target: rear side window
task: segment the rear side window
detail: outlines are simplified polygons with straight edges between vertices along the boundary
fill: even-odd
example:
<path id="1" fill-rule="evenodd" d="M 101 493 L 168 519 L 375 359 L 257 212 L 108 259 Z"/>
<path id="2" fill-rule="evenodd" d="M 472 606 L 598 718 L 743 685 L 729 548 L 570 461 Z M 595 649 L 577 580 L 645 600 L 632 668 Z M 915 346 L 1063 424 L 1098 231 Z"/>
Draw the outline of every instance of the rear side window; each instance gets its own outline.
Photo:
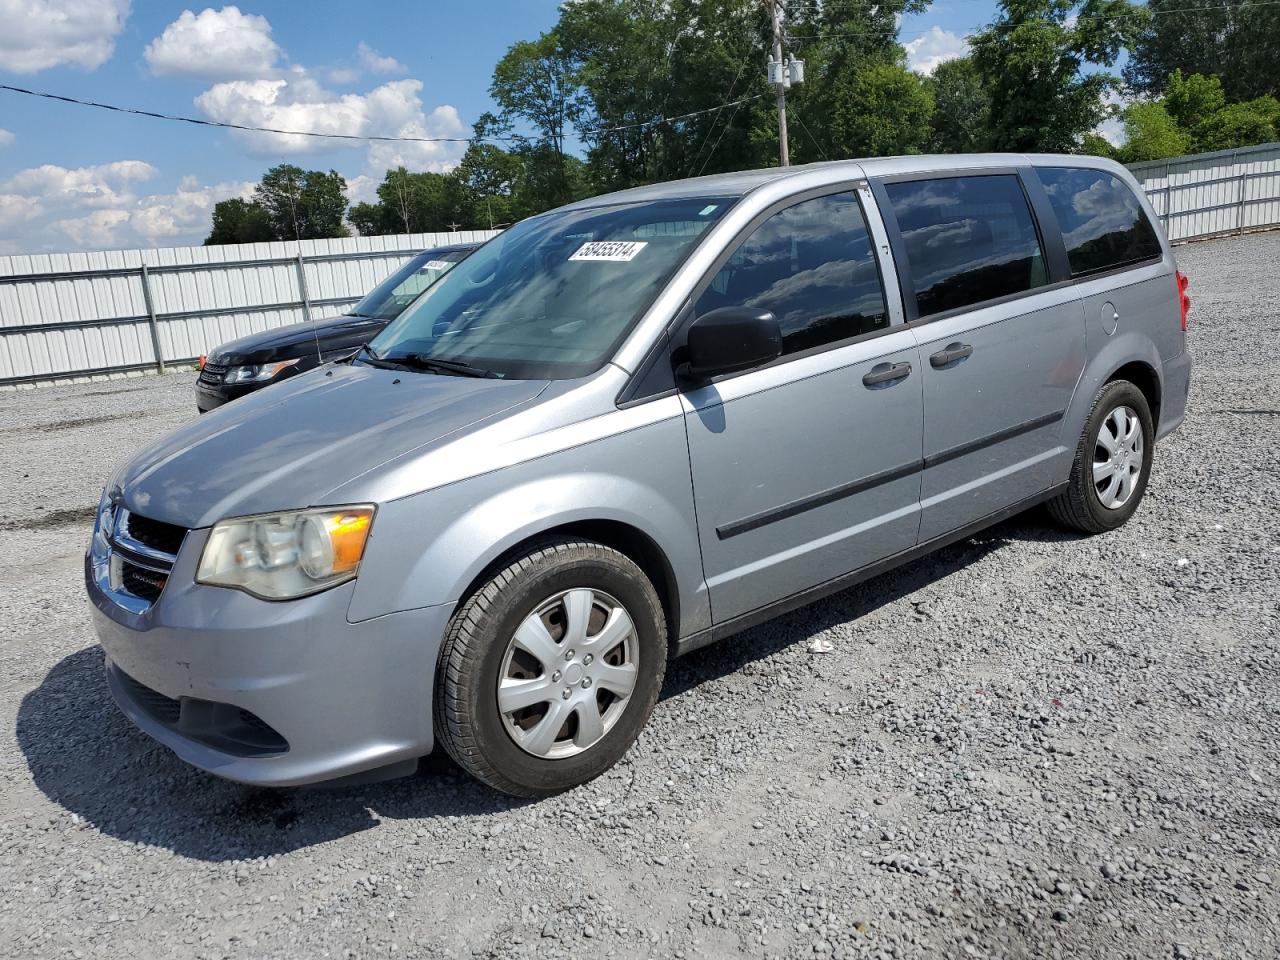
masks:
<path id="1" fill-rule="evenodd" d="M 1045 167 L 1037 171 L 1062 230 L 1072 276 L 1077 277 L 1119 268 L 1158 258 L 1162 253 L 1158 237 L 1137 199 L 1125 183 L 1105 171 L 1079 168 Z"/>
<path id="2" fill-rule="evenodd" d="M 722 306 L 750 306 L 772 311 L 778 319 L 783 333 L 783 354 L 790 354 L 888 327 L 889 323 L 875 258 L 856 194 L 844 193 L 800 202 L 771 216 L 748 237 L 714 278 L 695 306 L 697 316 Z"/>
<path id="3" fill-rule="evenodd" d="M 1003 174 L 907 181 L 884 184 L 904 245 L 920 318 L 1027 291 L 1048 283 L 1044 257 L 1025 194 L 1016 175 Z"/>

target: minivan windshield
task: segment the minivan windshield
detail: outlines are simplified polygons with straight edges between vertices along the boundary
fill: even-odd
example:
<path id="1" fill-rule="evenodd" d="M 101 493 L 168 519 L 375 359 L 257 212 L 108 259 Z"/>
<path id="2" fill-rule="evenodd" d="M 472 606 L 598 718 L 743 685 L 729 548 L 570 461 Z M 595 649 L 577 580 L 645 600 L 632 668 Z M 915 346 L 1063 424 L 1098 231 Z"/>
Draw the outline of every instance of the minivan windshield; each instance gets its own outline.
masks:
<path id="1" fill-rule="evenodd" d="M 704 197 L 657 200 L 554 211 L 525 220 L 485 244 L 436 284 L 371 342 L 361 357 L 372 363 L 403 363 L 407 368 L 520 379 L 565 379 L 587 375 L 601 366 L 706 230 L 733 204 L 733 198 Z"/>
<path id="2" fill-rule="evenodd" d="M 348 315 L 373 319 L 394 319 L 416 298 L 466 256 L 469 250 L 427 251 L 414 257 L 399 269 L 381 282 L 352 308 Z"/>

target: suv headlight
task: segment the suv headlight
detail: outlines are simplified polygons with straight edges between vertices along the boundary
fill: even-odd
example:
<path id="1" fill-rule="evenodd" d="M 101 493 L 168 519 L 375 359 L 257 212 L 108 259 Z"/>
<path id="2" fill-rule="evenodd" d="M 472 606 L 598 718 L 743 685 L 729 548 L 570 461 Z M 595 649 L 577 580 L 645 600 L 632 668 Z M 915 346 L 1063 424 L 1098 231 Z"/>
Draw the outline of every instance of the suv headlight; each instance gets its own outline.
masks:
<path id="1" fill-rule="evenodd" d="M 375 511 L 374 505 L 354 505 L 230 519 L 218 522 L 211 531 L 202 554 L 195 580 L 202 584 L 240 589 L 260 598 L 273 600 L 292 599 L 325 590 L 356 577 Z"/>
<path id="2" fill-rule="evenodd" d="M 268 381 L 274 378 L 283 370 L 299 363 L 301 358 L 296 358 L 288 360 L 262 364 L 235 366 L 228 369 L 224 377 L 224 382 L 229 384 Z"/>

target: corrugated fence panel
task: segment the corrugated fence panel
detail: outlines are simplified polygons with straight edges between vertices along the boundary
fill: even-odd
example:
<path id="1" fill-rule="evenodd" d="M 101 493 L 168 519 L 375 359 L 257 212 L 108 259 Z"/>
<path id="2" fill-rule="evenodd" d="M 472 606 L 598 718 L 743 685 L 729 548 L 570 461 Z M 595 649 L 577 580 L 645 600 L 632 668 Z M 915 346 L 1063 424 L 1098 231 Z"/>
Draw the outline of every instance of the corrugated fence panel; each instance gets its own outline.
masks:
<path id="1" fill-rule="evenodd" d="M 421 249 L 455 243 L 486 240 L 497 231 L 463 232 L 217 246 L 0 257 L 0 387 L 157 368 L 156 342 L 164 363 L 185 362 L 228 340 L 307 319 L 304 299 L 311 304 L 311 319 L 338 314 Z"/>
<path id="2" fill-rule="evenodd" d="M 227 340 L 306 319 L 323 317 L 340 313 L 419 250 L 445 244 L 488 239 L 497 231 L 475 231 L 452 234 L 425 234 L 218 246 L 0 257 L 0 387 L 157 367 L 163 362 L 187 361 Z M 1280 143 L 1131 165 L 1172 241 L 1178 241 L 1280 225 Z"/>
<path id="3" fill-rule="evenodd" d="M 1181 241 L 1280 225 L 1280 143 L 1130 165 L 1130 169 L 1143 185 L 1171 240 Z"/>

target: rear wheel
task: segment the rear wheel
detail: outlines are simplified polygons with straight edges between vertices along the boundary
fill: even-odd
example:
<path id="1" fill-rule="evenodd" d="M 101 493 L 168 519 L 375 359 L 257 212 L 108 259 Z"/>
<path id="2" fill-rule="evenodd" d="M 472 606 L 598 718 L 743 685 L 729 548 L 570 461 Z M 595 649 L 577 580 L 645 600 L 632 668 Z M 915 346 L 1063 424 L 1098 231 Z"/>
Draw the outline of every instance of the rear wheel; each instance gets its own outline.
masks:
<path id="1" fill-rule="evenodd" d="M 666 665 L 665 619 L 657 593 L 638 566 L 620 552 L 590 541 L 554 540 L 540 544 L 505 565 L 465 601 L 453 619 L 440 656 L 435 695 L 437 735 L 451 756 L 467 771 L 493 787 L 518 796 L 535 797 L 557 793 L 590 780 L 614 764 L 635 740 L 656 702 Z"/>
<path id="2" fill-rule="evenodd" d="M 1089 533 L 1099 533 L 1118 528 L 1134 513 L 1145 492 L 1153 458 L 1154 430 L 1150 408 L 1143 393 L 1132 382 L 1115 381 L 1105 385 L 1096 399 L 1077 448 L 1067 489 L 1047 504 L 1051 514 L 1060 524 Z"/>

